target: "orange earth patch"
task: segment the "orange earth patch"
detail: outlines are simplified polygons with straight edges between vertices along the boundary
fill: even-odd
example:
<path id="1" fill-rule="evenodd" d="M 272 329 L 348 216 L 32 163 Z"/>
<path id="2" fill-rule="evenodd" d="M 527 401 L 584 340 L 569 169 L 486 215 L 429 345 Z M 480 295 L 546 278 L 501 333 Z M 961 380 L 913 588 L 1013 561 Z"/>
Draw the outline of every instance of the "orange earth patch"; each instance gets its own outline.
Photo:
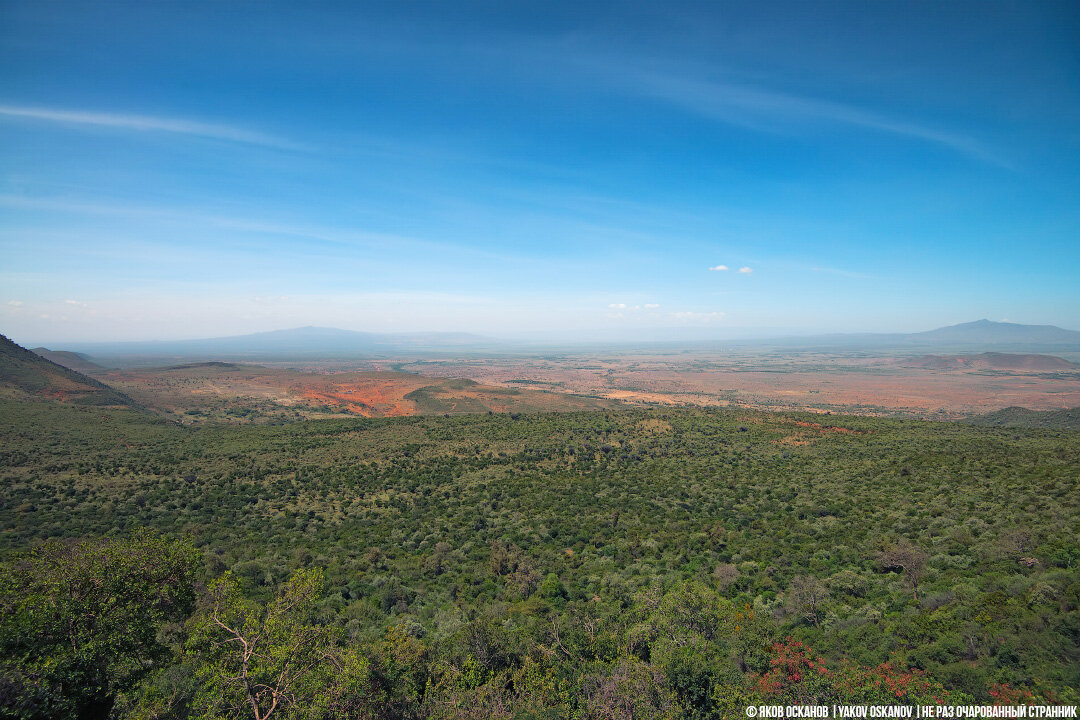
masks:
<path id="1" fill-rule="evenodd" d="M 866 434 L 866 431 L 862 431 L 838 426 L 827 426 L 817 423 L 813 423 L 805 421 L 793 421 L 794 424 L 800 427 L 804 427 L 811 428 L 827 432 L 831 432 L 845 434 Z"/>

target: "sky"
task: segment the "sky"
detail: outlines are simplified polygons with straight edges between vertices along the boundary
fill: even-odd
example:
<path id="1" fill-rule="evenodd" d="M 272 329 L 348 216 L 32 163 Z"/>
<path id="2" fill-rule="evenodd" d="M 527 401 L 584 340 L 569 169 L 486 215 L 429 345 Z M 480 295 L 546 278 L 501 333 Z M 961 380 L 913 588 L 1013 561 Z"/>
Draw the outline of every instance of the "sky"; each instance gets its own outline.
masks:
<path id="1" fill-rule="evenodd" d="M 785 333 L 916 331 L 983 318 L 1080 329 L 1080 6 L 1073 2 L 457 2 L 159 2 L 0 0 L 0 332 L 23 344 L 211 337 L 311 325 L 380 332 L 461 331 L 508 338 L 742 337 Z"/>

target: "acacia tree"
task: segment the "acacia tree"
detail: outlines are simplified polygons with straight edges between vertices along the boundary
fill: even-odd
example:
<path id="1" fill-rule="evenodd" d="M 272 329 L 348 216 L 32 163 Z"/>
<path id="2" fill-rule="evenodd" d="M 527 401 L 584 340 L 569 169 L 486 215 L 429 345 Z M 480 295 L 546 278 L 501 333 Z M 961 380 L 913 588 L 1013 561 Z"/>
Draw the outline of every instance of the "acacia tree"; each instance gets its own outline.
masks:
<path id="1" fill-rule="evenodd" d="M 629 654 L 637 656 L 662 672 L 665 685 L 689 718 L 713 717 L 719 711 L 718 698 L 731 699 L 724 693 L 716 694 L 721 686 L 731 690 L 741 682 L 743 664 L 752 660 L 755 646 L 764 646 L 764 628 L 750 607 L 740 608 L 713 589 L 697 581 L 685 581 L 674 585 L 663 593 L 656 586 L 638 595 L 637 603 L 640 621 L 629 626 L 627 636 Z"/>
<path id="2" fill-rule="evenodd" d="M 792 579 L 789 589 L 789 601 L 794 611 L 807 620 L 812 621 L 816 628 L 820 625 L 820 613 L 822 605 L 828 597 L 828 593 L 825 587 L 817 578 L 807 575 L 799 575 Z"/>
<path id="3" fill-rule="evenodd" d="M 926 552 L 906 539 L 901 540 L 885 548 L 879 555 L 879 562 L 883 569 L 889 570 L 900 569 L 912 588 L 914 600 L 918 603 L 918 585 L 925 572 L 926 563 L 928 559 Z"/>
<path id="4" fill-rule="evenodd" d="M 323 589 L 322 570 L 311 569 L 298 571 L 279 590 L 266 607 L 246 602 L 232 573 L 226 573 L 209 588 L 209 608 L 196 622 L 187 647 L 197 669 L 198 687 L 193 703 L 197 717 L 245 717 L 261 720 L 282 717 L 348 717 L 361 712 L 368 672 L 367 662 L 356 652 L 338 648 L 331 628 L 312 622 L 309 617 Z"/>
<path id="5" fill-rule="evenodd" d="M 165 623 L 185 619 L 194 607 L 194 580 L 199 554 L 189 543 L 173 541 L 146 531 L 126 539 L 88 540 L 75 543 L 50 542 L 42 545 L 0 570 L 0 678 L 0 716 L 27 718 L 47 717 L 104 718 L 110 714 L 119 693 L 130 689 L 163 660 L 169 649 L 158 642 L 158 632 Z"/>

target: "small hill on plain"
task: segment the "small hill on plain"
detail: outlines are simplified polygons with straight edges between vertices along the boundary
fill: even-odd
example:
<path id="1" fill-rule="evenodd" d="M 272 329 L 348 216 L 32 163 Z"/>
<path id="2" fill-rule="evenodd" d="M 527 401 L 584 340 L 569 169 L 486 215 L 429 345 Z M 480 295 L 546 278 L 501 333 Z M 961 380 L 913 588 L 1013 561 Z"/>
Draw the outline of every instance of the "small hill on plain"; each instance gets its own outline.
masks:
<path id="1" fill-rule="evenodd" d="M 189 363 L 171 366 L 167 367 L 166 370 L 206 370 L 210 369 L 223 371 L 238 370 L 243 370 L 252 367 L 260 367 L 258 366 L 247 366 L 239 364 L 220 361 L 209 361 L 205 362 Z"/>
<path id="2" fill-rule="evenodd" d="M 1034 428 L 1045 429 L 1080 430 L 1080 407 L 1053 411 L 1036 411 L 1021 407 L 1013 406 L 994 412 L 971 418 L 965 422 L 977 425 L 995 427 Z"/>
<path id="3" fill-rule="evenodd" d="M 980 354 L 956 355 L 926 355 L 901 359 L 898 364 L 907 367 L 935 370 L 973 369 L 1022 370 L 1026 371 L 1045 372 L 1077 370 L 1080 366 L 1062 358 L 1050 355 L 1035 354 L 985 352 Z"/>

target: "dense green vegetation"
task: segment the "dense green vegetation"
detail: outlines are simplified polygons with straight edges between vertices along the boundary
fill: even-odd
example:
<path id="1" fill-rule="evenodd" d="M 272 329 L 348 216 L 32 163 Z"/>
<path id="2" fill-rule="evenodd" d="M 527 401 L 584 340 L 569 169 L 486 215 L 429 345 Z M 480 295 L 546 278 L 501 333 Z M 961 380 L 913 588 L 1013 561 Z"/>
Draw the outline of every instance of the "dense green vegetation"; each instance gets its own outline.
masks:
<path id="1" fill-rule="evenodd" d="M 150 670 L 168 656 L 168 648 L 157 636 L 166 623 L 183 621 L 193 609 L 198 552 L 185 543 L 171 542 L 144 531 L 129 540 L 42 543 L 16 561 L 0 579 L 0 619 L 2 650 L 0 654 L 0 712 L 25 717 L 107 717 L 119 693 L 131 690 Z"/>
<path id="2" fill-rule="evenodd" d="M 35 554 L 75 541 L 148 543 L 142 527 L 198 549 L 198 605 L 185 623 L 164 623 L 146 663 L 115 686 L 113 715 L 139 717 L 263 717 L 277 697 L 272 716 L 445 717 L 714 717 L 738 715 L 749 700 L 989 700 L 1031 697 L 1076 703 L 1080 672 L 1080 439 L 1076 431 L 1000 428 L 868 418 L 693 409 L 321 421 L 272 426 L 177 427 L 129 410 L 4 400 L 0 405 L 0 553 L 7 561 L 2 652 L 22 670 L 48 661 L 52 640 L 18 645 L 27 634 L 20 598 L 44 596 Z M 245 694 L 236 647 L 259 636 L 270 650 L 243 672 L 277 679 L 283 653 L 295 652 L 304 667 L 277 696 L 269 679 L 259 699 Z M 34 718 L 33 706 L 11 704 L 6 686 L 0 714 Z"/>
<path id="3" fill-rule="evenodd" d="M 1048 428 L 1055 429 L 1080 430 L 1080 408 L 1073 408 L 1051 411 L 1039 411 L 1013 406 L 997 411 L 977 416 L 967 421 L 973 424 L 1000 427 Z"/>

